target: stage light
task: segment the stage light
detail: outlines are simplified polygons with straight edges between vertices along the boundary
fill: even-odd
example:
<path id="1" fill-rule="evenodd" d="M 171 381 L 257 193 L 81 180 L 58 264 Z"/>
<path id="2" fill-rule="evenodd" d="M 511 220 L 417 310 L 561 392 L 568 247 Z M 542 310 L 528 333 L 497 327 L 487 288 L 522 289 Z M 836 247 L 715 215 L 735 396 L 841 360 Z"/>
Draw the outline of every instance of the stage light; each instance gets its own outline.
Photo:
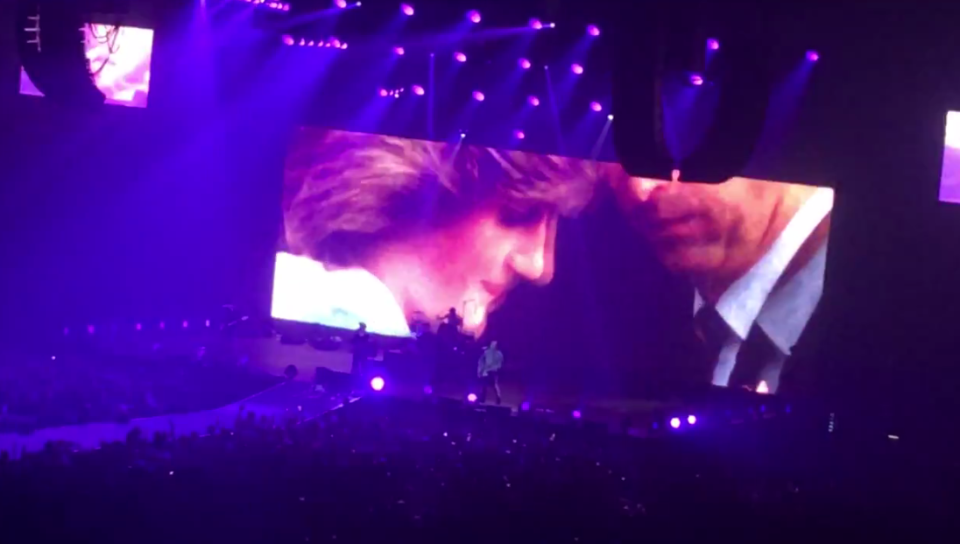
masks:
<path id="1" fill-rule="evenodd" d="M 92 335 L 95 333 L 95 329 L 94 325 L 88 325 L 87 328 L 87 333 L 91 335 Z"/>
<path id="2" fill-rule="evenodd" d="M 455 52 L 454 55 L 454 59 L 459 62 L 464 63 L 467 59 L 466 55 L 462 52 Z"/>
<path id="3" fill-rule="evenodd" d="M 485 96 L 483 92 L 479 91 L 474 91 L 472 95 L 474 100 L 481 102 L 485 100 Z"/>
<path id="4" fill-rule="evenodd" d="M 575 419 L 579 419 L 582 417 L 582 413 L 578 410 L 574 410 L 572 413 L 572 417 Z"/>
<path id="5" fill-rule="evenodd" d="M 697 419 L 695 415 L 688 415 L 687 419 L 687 423 L 690 425 L 695 425 L 697 421 Z"/>
<path id="6" fill-rule="evenodd" d="M 185 320 L 182 323 L 182 328 L 186 329 L 187 328 L 189 327 L 189 322 Z"/>
<path id="7" fill-rule="evenodd" d="M 370 385 L 373 390 L 378 392 L 383 390 L 385 383 L 383 378 L 379 376 L 373 377 L 370 382 Z"/>
<path id="8" fill-rule="evenodd" d="M 295 39 L 290 35 L 283 35 L 282 38 L 282 42 L 286 45 L 290 46 L 294 45 L 295 41 Z"/>
<path id="9" fill-rule="evenodd" d="M 813 50 L 809 50 L 811 51 L 807 51 L 806 56 L 807 60 L 811 62 L 817 62 L 819 59 L 819 53 Z"/>
<path id="10" fill-rule="evenodd" d="M 595 37 L 600 35 L 600 29 L 595 25 L 592 24 L 587 26 L 587 34 Z"/>
<path id="11" fill-rule="evenodd" d="M 529 20 L 529 27 L 535 30 L 539 30 L 543 28 L 543 24 L 539 19 L 533 18 Z"/>
<path id="12" fill-rule="evenodd" d="M 610 122 L 611 121 L 614 119 L 614 115 L 612 114 L 608 114 L 607 118 Z"/>
<path id="13" fill-rule="evenodd" d="M 532 65 L 530 61 L 526 58 L 523 58 L 519 59 L 518 64 L 521 68 L 525 70 L 530 69 Z"/>
<path id="14" fill-rule="evenodd" d="M 412 6 L 408 4 L 401 4 L 400 8 L 402 13 L 407 16 L 413 16 L 415 12 L 413 6 Z"/>
<path id="15" fill-rule="evenodd" d="M 767 394 L 770 392 L 769 387 L 766 381 L 760 381 L 755 391 L 759 394 Z"/>
<path id="16" fill-rule="evenodd" d="M 471 403 L 475 403 L 477 400 L 477 395 L 473 393 L 469 393 L 467 396 L 467 401 Z"/>
<path id="17" fill-rule="evenodd" d="M 703 77 L 698 74 L 694 74 L 690 76 L 690 83 L 693 85 L 697 86 L 701 86 L 704 82 Z"/>
<path id="18" fill-rule="evenodd" d="M 418 85 L 413 85 L 412 88 L 413 93 L 419 96 L 423 96 L 425 94 L 425 90 L 422 86 Z"/>
<path id="19" fill-rule="evenodd" d="M 162 322 L 162 320 L 159 324 L 159 329 L 164 330 L 165 328 L 165 322 Z"/>
<path id="20" fill-rule="evenodd" d="M 432 395 L 433 393 L 433 389 L 430 385 L 426 385 L 423 389 L 423 393 L 426 395 Z"/>
<path id="21" fill-rule="evenodd" d="M 681 424 L 681 419 L 677 417 L 673 417 L 675 418 L 671 418 L 669 422 L 670 426 L 674 429 L 678 429 Z"/>
<path id="22" fill-rule="evenodd" d="M 135 330 L 137 331 L 141 331 L 142 329 L 142 324 L 140 323 L 136 323 L 135 326 Z"/>
<path id="23" fill-rule="evenodd" d="M 334 5 L 335 3 L 335 6 L 341 9 L 345 9 L 347 7 L 347 3 L 346 0 L 335 0 Z"/>
<path id="24" fill-rule="evenodd" d="M 528 102 L 530 105 L 535 107 L 540 105 L 540 101 L 538 97 L 532 95 L 528 97 Z"/>
<path id="25" fill-rule="evenodd" d="M 335 48 L 341 48 L 342 44 L 342 42 L 337 38 L 331 38 L 331 39 L 329 43 Z"/>
<path id="26" fill-rule="evenodd" d="M 556 28 L 556 23 L 554 22 L 552 22 L 548 25 L 550 29 Z"/>
<path id="27" fill-rule="evenodd" d="M 600 112 L 603 110 L 603 106 L 598 102 L 594 101 L 590 103 L 590 109 L 595 112 Z"/>
<path id="28" fill-rule="evenodd" d="M 479 11 L 475 10 L 470 10 L 467 14 L 467 19 L 473 23 L 477 24 L 481 22 L 481 15 Z"/>
<path id="29" fill-rule="evenodd" d="M 401 56 L 405 54 L 405 50 L 404 48 L 400 46 L 396 46 L 395 48 L 394 46 L 394 53 L 397 55 L 401 55 Z"/>
<path id="30" fill-rule="evenodd" d="M 579 75 L 583 74 L 584 70 L 583 66 L 579 64 L 575 63 L 571 65 L 571 70 L 574 74 Z"/>
<path id="31" fill-rule="evenodd" d="M 387 89 L 381 88 L 379 91 L 379 95 L 382 97 L 386 97 L 389 96 L 389 92 Z"/>
<path id="32" fill-rule="evenodd" d="M 515 130 L 514 133 L 514 138 L 522 140 L 526 137 L 525 136 L 524 132 L 520 130 Z"/>
<path id="33" fill-rule="evenodd" d="M 709 38 L 707 41 L 707 48 L 710 50 L 715 51 L 719 49 L 720 45 L 718 40 L 714 38 Z"/>
<path id="34" fill-rule="evenodd" d="M 520 410 L 525 412 L 530 410 L 531 406 L 529 402 L 527 401 L 523 401 L 520 406 Z"/>
<path id="35" fill-rule="evenodd" d="M 461 132 L 460 135 L 460 139 L 464 139 L 466 138 L 466 134 L 465 132 Z"/>

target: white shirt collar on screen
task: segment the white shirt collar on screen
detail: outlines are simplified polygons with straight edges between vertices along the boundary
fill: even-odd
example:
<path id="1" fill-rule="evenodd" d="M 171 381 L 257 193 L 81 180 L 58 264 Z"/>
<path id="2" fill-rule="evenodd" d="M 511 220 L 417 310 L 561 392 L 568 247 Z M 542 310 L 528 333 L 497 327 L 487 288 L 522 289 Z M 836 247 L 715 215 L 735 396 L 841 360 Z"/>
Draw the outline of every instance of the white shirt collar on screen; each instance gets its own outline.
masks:
<path id="1" fill-rule="evenodd" d="M 411 334 L 404 312 L 391 293 L 381 281 L 367 270 L 357 268 L 329 270 L 321 263 L 306 257 L 281 252 L 276 255 L 271 314 L 274 318 L 300 322 L 315 323 L 350 330 L 356 330 L 361 322 L 366 324 L 369 332 L 389 336 L 407 336 Z"/>
<path id="2" fill-rule="evenodd" d="M 780 354 L 768 362 L 759 376 L 771 393 L 778 390 L 780 371 L 813 314 L 822 294 L 825 270 L 827 248 L 826 244 L 818 250 L 812 259 L 784 284 L 773 290 L 786 268 L 804 242 L 833 208 L 833 193 L 832 189 L 820 189 L 801 207 L 764 257 L 721 296 L 717 310 L 733 332 L 719 354 L 717 365 L 714 370 L 713 384 L 726 387 L 734 368 L 739 350 L 754 322 L 760 325 Z M 694 313 L 705 303 L 697 292 L 694 301 Z"/>
<path id="3" fill-rule="evenodd" d="M 803 244 L 833 208 L 833 189 L 821 188 L 814 193 L 793 217 L 765 255 L 745 274 L 732 284 L 720 298 L 716 306 L 716 310 L 740 340 L 746 339 L 751 327 L 765 308 L 771 293 L 789 264 Z M 694 312 L 698 311 L 704 302 L 700 294 L 696 292 L 694 304 Z M 764 327 L 765 333 L 772 334 Z"/>

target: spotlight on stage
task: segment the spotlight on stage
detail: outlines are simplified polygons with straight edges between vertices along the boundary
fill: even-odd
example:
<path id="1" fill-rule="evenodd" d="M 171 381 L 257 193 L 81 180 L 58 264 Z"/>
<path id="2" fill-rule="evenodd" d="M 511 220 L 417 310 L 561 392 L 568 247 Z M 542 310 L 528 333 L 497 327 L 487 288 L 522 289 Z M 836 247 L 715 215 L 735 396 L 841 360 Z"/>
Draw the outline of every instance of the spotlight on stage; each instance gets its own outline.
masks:
<path id="1" fill-rule="evenodd" d="M 341 9 L 345 9 L 347 6 L 347 1 L 345 0 L 335 0 L 334 3 L 335 6 Z"/>
<path id="2" fill-rule="evenodd" d="M 614 115 L 612 114 L 608 114 L 607 118 L 610 122 L 611 121 L 614 119 Z"/>
<path id="3" fill-rule="evenodd" d="M 708 50 L 714 51 L 718 50 L 720 46 L 719 41 L 715 38 L 709 38 L 707 41 L 707 46 Z"/>
<path id="4" fill-rule="evenodd" d="M 704 81 L 703 77 L 698 74 L 694 74 L 690 76 L 690 83 L 695 86 L 699 86 L 703 85 Z"/>
<path id="5" fill-rule="evenodd" d="M 680 418 L 676 417 L 674 417 L 670 419 L 669 423 L 671 428 L 676 429 L 677 429 L 681 426 L 681 422 Z"/>
<path id="6" fill-rule="evenodd" d="M 485 100 L 485 96 L 483 92 L 479 91 L 474 91 L 472 97 L 473 95 L 473 99 L 479 102 L 481 102 Z"/>
<path id="7" fill-rule="evenodd" d="M 571 72 L 577 75 L 581 75 L 584 73 L 584 69 L 582 65 L 575 63 L 571 65 Z"/>
<path id="8" fill-rule="evenodd" d="M 603 106 L 598 102 L 594 101 L 595 102 L 591 102 L 590 107 L 591 110 L 595 112 L 600 112 L 603 110 Z"/>
<path id="9" fill-rule="evenodd" d="M 475 403 L 477 400 L 477 395 L 473 393 L 469 393 L 466 398 L 469 403 Z"/>
<path id="10" fill-rule="evenodd" d="M 573 419 L 580 419 L 582 416 L 582 414 L 580 410 L 573 410 L 572 415 Z"/>
<path id="11" fill-rule="evenodd" d="M 454 59 L 458 62 L 463 63 L 467 61 L 467 59 L 466 55 L 462 52 L 455 52 L 454 55 Z"/>
<path id="12" fill-rule="evenodd" d="M 697 422 L 697 417 L 694 415 L 688 415 L 687 419 L 687 423 L 690 425 L 695 425 Z"/>
<path id="13" fill-rule="evenodd" d="M 813 50 L 809 50 L 811 51 L 807 51 L 806 56 L 807 60 L 811 62 L 816 62 L 820 59 L 818 52 Z"/>
<path id="14" fill-rule="evenodd" d="M 514 133 L 514 137 L 517 139 L 522 140 L 525 138 L 525 134 L 523 131 L 519 130 L 515 130 Z"/>
<path id="15" fill-rule="evenodd" d="M 538 97 L 532 95 L 528 97 L 528 102 L 530 105 L 535 107 L 540 105 L 540 101 Z"/>
<path id="16" fill-rule="evenodd" d="M 596 37 L 600 35 L 600 30 L 598 26 L 592 24 L 587 26 L 587 34 L 591 36 Z"/>
<path id="17" fill-rule="evenodd" d="M 470 10 L 467 14 L 467 19 L 471 22 L 475 24 L 480 23 L 482 19 L 479 11 L 475 10 Z"/>
<path id="18" fill-rule="evenodd" d="M 419 96 L 423 96 L 425 94 L 425 90 L 422 86 L 418 85 L 413 85 L 412 88 L 413 93 Z"/>
<path id="19" fill-rule="evenodd" d="M 405 54 L 405 50 L 404 48 L 400 46 L 396 46 L 393 50 L 396 55 L 401 55 L 401 56 Z"/>
<path id="20" fill-rule="evenodd" d="M 526 401 L 524 401 L 520 406 L 520 411 L 525 412 L 529 411 L 531 407 L 531 406 L 530 402 Z"/>
<path id="21" fill-rule="evenodd" d="M 400 8 L 402 13 L 407 16 L 413 16 L 415 12 L 415 11 L 412 5 L 408 4 L 401 4 Z"/>
<path id="22" fill-rule="evenodd" d="M 372 378 L 370 382 L 370 386 L 373 390 L 378 392 L 383 390 L 385 383 L 384 379 L 379 376 L 375 376 L 377 377 Z"/>
<path id="23" fill-rule="evenodd" d="M 535 19 L 530 19 L 529 23 L 529 27 L 535 30 L 541 30 L 544 26 L 542 22 L 538 19 L 534 18 Z"/>
<path id="24" fill-rule="evenodd" d="M 521 68 L 525 70 L 530 69 L 532 65 L 530 61 L 526 58 L 523 58 L 519 59 L 518 64 Z"/>

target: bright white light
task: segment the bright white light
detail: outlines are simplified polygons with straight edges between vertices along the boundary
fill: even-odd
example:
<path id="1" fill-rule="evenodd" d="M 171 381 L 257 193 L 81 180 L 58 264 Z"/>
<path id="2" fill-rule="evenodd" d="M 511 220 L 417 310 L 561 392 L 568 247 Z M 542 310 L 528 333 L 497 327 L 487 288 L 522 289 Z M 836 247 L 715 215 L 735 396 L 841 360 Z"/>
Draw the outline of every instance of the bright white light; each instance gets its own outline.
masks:
<path id="1" fill-rule="evenodd" d="M 385 382 L 382 377 L 377 376 L 371 379 L 370 384 L 371 388 L 375 391 L 380 391 L 384 388 Z"/>

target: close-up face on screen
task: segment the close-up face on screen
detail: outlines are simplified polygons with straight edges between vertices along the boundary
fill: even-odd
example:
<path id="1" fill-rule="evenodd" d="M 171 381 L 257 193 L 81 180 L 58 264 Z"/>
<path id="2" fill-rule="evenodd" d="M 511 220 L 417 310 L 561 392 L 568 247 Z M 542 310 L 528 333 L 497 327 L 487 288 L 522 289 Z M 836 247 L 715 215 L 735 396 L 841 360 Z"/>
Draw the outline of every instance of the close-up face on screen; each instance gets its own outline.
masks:
<path id="1" fill-rule="evenodd" d="M 149 91 L 154 31 L 150 29 L 99 24 L 87 24 L 84 28 L 84 41 L 86 56 L 96 87 L 105 95 L 107 104 L 123 105 L 134 107 L 146 107 Z M 21 69 L 20 94 L 42 96 L 42 93 L 31 80 L 26 71 Z"/>
<path id="2" fill-rule="evenodd" d="M 941 202 L 960 203 L 960 112 L 950 111 L 946 117 L 945 141 L 940 188 L 940 198 Z"/>
<path id="3" fill-rule="evenodd" d="M 516 387 L 525 391 L 574 376 L 582 386 L 625 392 L 631 381 L 670 382 L 741 387 L 765 393 L 777 393 L 795 347 L 801 341 L 822 295 L 832 189 L 743 178 L 715 184 L 632 178 L 617 164 L 458 144 L 305 127 L 297 131 L 289 150 L 284 181 L 282 238 L 276 258 L 271 312 L 274 318 L 356 331 L 362 322 L 372 334 L 409 337 L 414 323 L 425 322 L 434 327 L 451 308 L 463 317 L 463 332 L 485 341 L 498 340 L 519 372 Z M 582 382 L 585 374 L 604 384 Z"/>

